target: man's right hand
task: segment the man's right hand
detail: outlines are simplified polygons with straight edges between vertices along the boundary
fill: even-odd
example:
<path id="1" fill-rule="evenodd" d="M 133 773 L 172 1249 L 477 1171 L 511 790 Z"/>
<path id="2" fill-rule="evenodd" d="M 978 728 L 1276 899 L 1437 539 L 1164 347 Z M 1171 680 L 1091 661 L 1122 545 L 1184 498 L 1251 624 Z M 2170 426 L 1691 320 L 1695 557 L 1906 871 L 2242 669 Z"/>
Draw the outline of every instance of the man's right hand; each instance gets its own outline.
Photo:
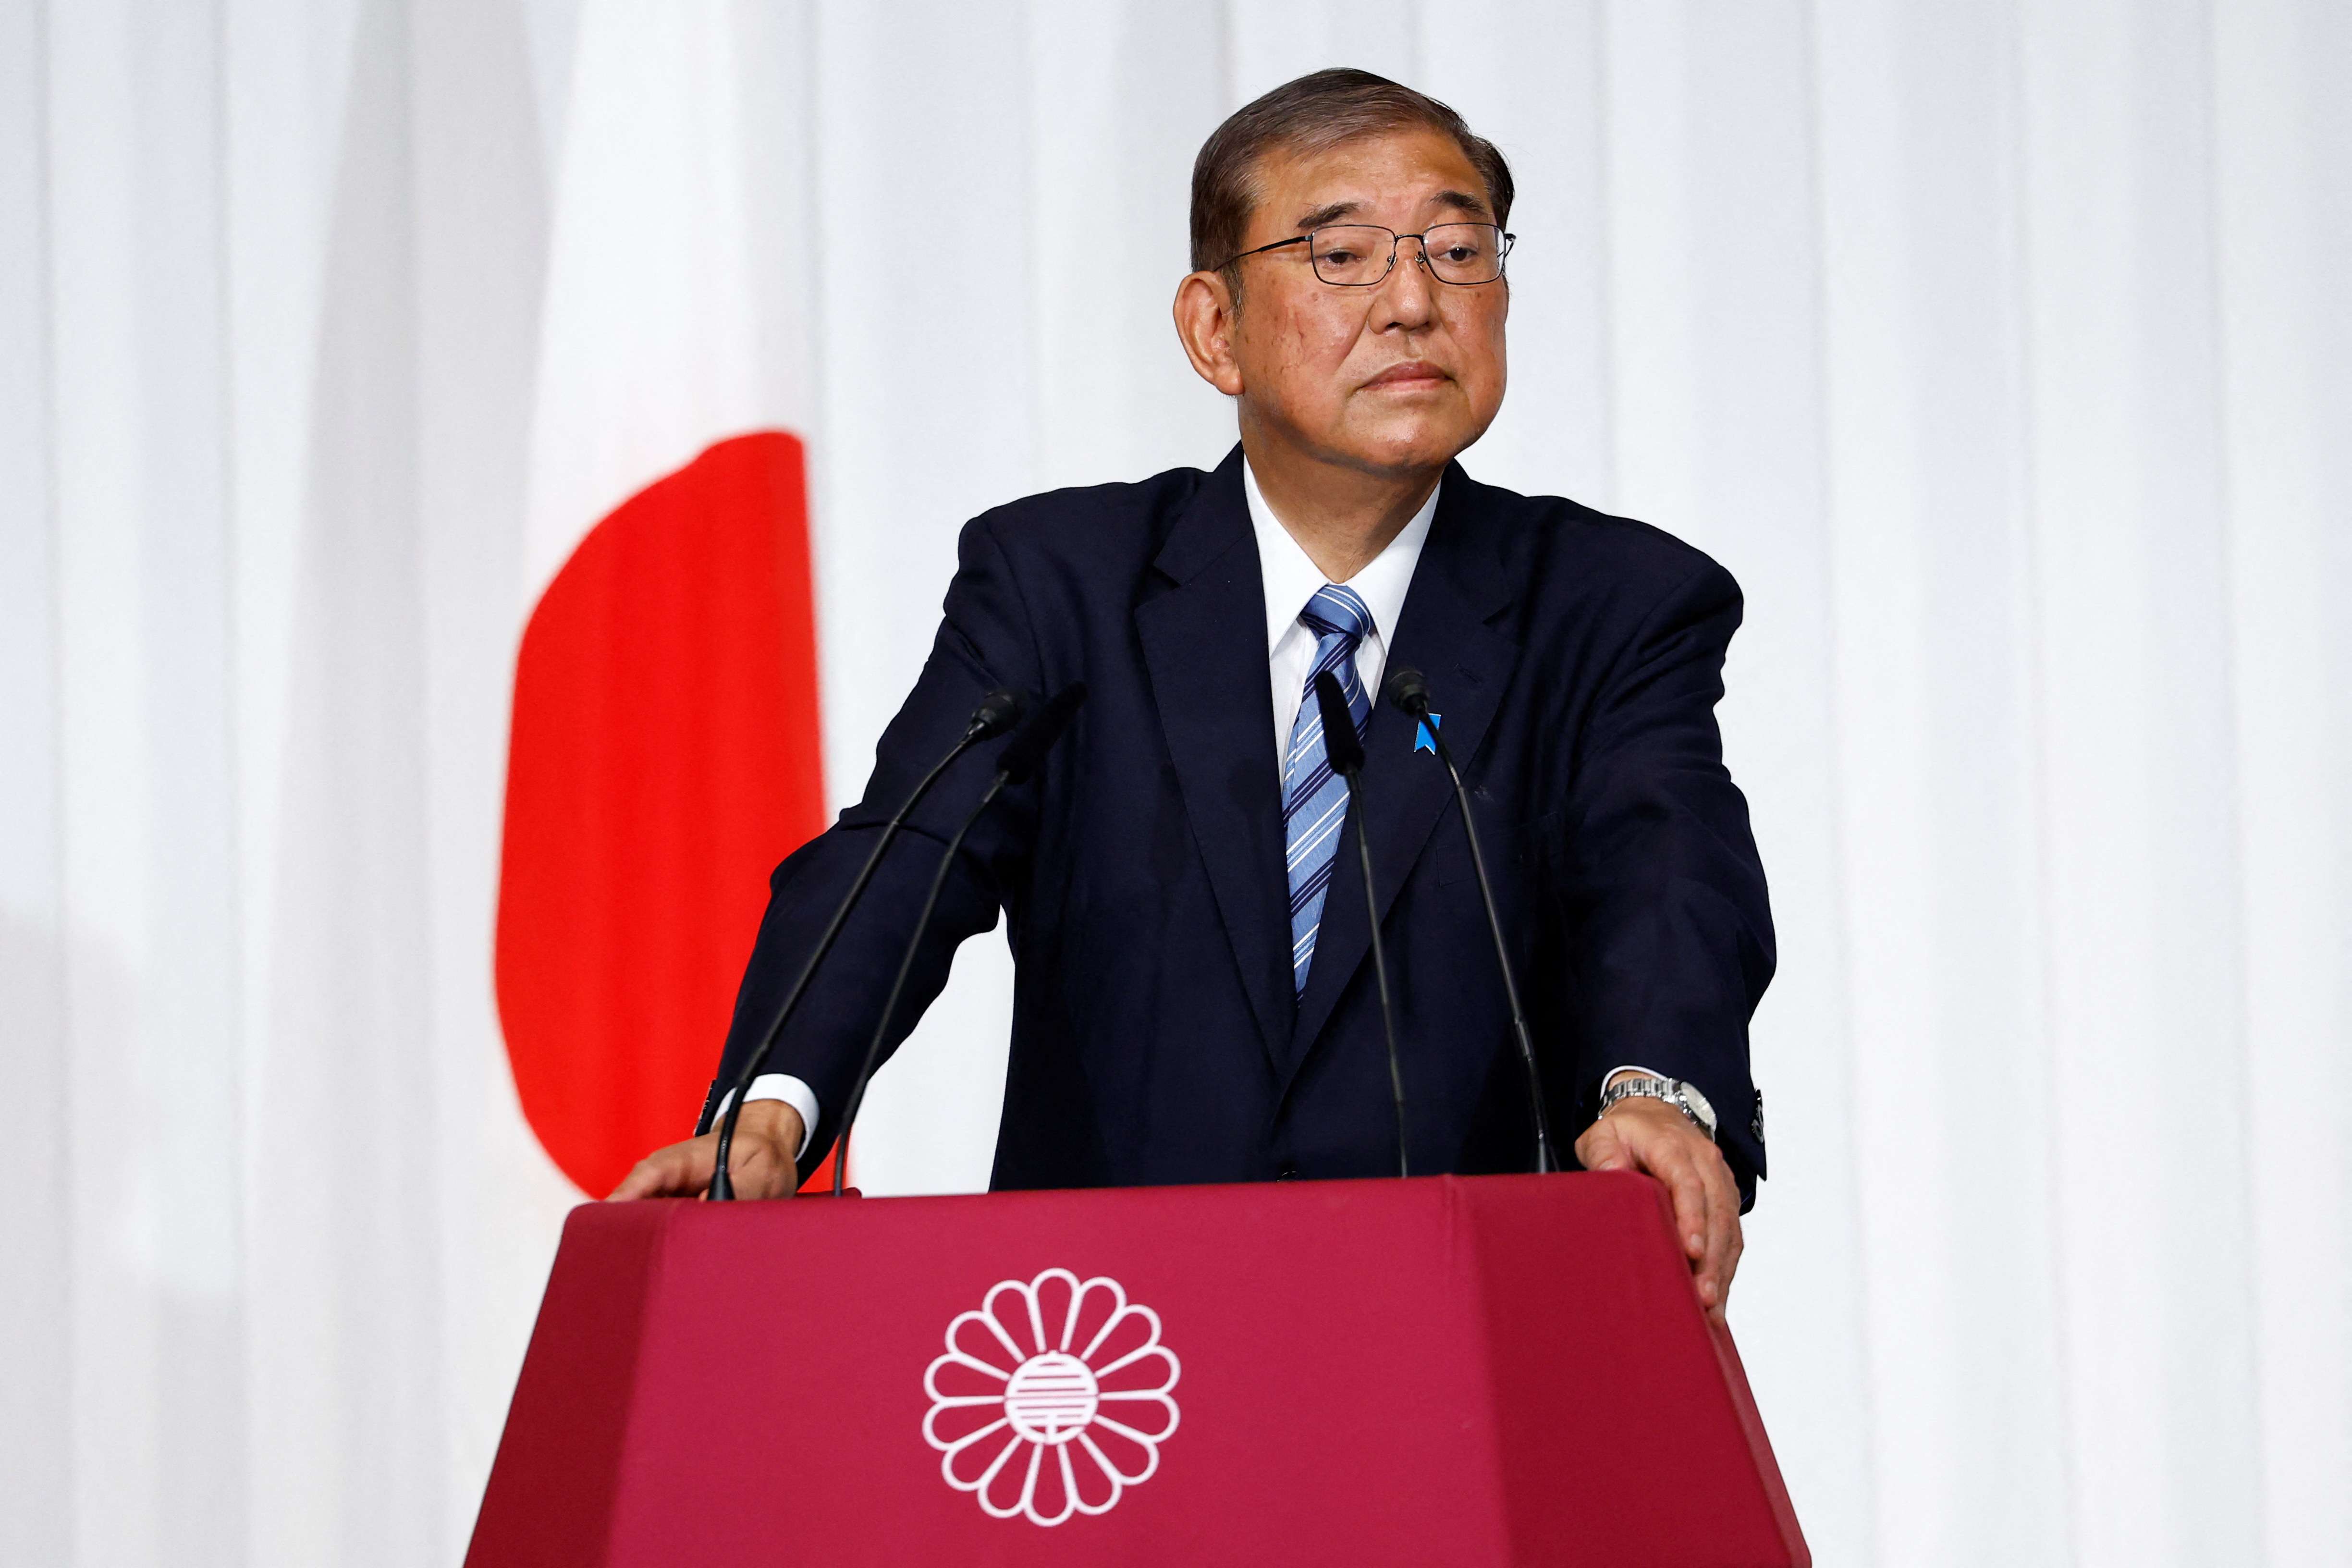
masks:
<path id="1" fill-rule="evenodd" d="M 799 1113 L 784 1101 L 762 1099 L 744 1105 L 730 1148 L 730 1174 L 738 1198 L 790 1198 L 799 1184 L 793 1157 L 804 1138 L 804 1125 Z M 608 1196 L 607 1202 L 647 1198 L 700 1196 L 708 1191 L 716 1164 L 717 1132 L 710 1133 L 661 1148 L 643 1159 Z"/>

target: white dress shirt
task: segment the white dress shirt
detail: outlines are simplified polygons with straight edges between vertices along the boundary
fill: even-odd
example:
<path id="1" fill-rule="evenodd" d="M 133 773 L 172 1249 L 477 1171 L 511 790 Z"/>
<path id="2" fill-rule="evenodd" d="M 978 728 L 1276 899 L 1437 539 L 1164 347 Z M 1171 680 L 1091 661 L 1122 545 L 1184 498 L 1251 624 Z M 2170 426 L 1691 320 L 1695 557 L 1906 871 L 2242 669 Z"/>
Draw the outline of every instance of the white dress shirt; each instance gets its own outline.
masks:
<path id="1" fill-rule="evenodd" d="M 1330 582 L 1272 511 L 1245 458 L 1244 466 L 1244 497 L 1259 557 L 1266 615 L 1274 756 L 1279 778 L 1312 667 L 1318 636 L 1297 618 L 1315 595 Z M 1381 700 L 1380 684 L 1385 670 L 1387 643 L 1393 636 L 1437 507 L 1442 482 L 1382 552 L 1347 582 L 1367 606 L 1372 624 L 1354 652 L 1359 677 L 1375 706 Z M 770 1073 L 754 1079 L 746 1100 L 782 1100 L 798 1110 L 806 1131 L 796 1158 L 804 1157 L 818 1121 L 818 1102 L 811 1087 L 793 1075 Z M 731 1091 L 713 1116 L 724 1115 Z M 1643 1069 L 1624 1067 L 1609 1075 Z"/>
<path id="2" fill-rule="evenodd" d="M 1286 757 L 1291 731 L 1302 704 L 1318 637 L 1297 618 L 1313 596 L 1329 582 L 1270 510 L 1246 461 L 1244 469 L 1245 499 L 1258 550 L 1265 602 L 1277 778 Z M 1436 510 L 1440 485 L 1381 554 L 1347 581 L 1369 608 L 1372 625 L 1354 653 L 1358 675 L 1375 707 L 1380 703 L 1387 641 L 1391 638 Z"/>

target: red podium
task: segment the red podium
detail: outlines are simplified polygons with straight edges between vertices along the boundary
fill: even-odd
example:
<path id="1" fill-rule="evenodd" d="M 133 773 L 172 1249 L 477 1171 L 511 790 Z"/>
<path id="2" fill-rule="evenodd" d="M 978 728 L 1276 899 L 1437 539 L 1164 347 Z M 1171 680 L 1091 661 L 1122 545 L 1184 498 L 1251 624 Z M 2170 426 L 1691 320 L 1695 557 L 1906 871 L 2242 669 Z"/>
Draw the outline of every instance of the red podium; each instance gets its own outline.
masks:
<path id="1" fill-rule="evenodd" d="M 470 1568 L 672 1568 L 684 1563 L 1108 1563 L 1794 1565 L 1811 1562 L 1729 1337 L 1712 1331 L 1694 1300 L 1661 1189 L 1643 1176 L 1580 1174 L 1311 1183 L 828 1202 L 582 1205 L 569 1219 L 467 1559 Z"/>

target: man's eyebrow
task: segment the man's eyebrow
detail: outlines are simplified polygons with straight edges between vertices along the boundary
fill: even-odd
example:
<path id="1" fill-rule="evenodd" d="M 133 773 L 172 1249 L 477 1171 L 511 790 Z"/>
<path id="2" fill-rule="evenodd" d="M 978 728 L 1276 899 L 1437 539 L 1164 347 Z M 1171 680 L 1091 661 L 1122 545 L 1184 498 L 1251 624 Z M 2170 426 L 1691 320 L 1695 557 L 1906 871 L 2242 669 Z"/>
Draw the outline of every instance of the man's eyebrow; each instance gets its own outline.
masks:
<path id="1" fill-rule="evenodd" d="M 1297 229 L 1302 233 L 1343 220 L 1360 213 L 1362 203 L 1349 200 L 1331 204 L 1307 213 L 1297 221 Z M 1454 190 L 1445 190 L 1435 194 L 1431 199 L 1434 204 L 1482 218 L 1491 218 L 1491 208 L 1486 198 L 1477 195 Z"/>
<path id="2" fill-rule="evenodd" d="M 1350 200 L 1334 203 L 1309 212 L 1298 220 L 1297 226 L 1301 233 L 1333 223 L 1360 212 L 1361 203 Z"/>

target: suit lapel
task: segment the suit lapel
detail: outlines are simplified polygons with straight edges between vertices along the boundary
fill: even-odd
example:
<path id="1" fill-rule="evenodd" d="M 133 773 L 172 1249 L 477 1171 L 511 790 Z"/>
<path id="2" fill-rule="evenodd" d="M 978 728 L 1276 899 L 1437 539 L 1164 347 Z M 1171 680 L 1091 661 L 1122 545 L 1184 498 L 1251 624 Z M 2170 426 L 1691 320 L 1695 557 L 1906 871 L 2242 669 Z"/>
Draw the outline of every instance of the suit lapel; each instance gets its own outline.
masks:
<path id="1" fill-rule="evenodd" d="M 1175 585 L 1137 607 L 1135 620 L 1164 732 L 1195 838 L 1268 1054 L 1279 1066 L 1293 1028 L 1284 842 L 1273 733 L 1262 575 L 1243 489 L 1240 447 L 1236 447 L 1179 516 L 1153 565 Z"/>
<path id="2" fill-rule="evenodd" d="M 1477 500 L 1475 485 L 1457 465 L 1449 465 L 1439 505 L 1391 644 L 1386 668 L 1417 667 L 1430 678 L 1444 737 L 1458 766 L 1468 775 L 1518 658 L 1519 647 L 1490 624 L 1512 600 L 1499 524 Z M 1366 736 L 1367 761 L 1361 778 L 1376 893 L 1383 921 L 1451 797 L 1451 783 L 1433 755 L 1412 752 L 1413 724 L 1374 693 L 1375 710 Z M 1353 824 L 1343 838 L 1305 993 L 1299 998 L 1284 1068 L 1290 1076 L 1304 1063 L 1368 952 L 1370 939 Z"/>

